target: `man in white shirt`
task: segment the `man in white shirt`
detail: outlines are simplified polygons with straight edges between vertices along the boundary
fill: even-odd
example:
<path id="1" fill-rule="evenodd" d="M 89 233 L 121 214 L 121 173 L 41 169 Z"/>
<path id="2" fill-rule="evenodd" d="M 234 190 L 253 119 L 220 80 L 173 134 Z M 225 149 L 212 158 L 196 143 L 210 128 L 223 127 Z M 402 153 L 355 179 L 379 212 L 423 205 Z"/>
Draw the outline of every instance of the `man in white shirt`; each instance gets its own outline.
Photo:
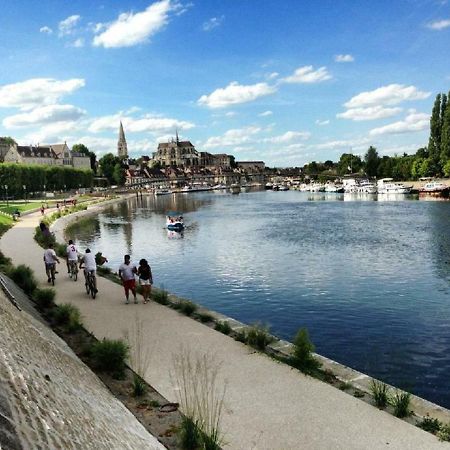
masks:
<path id="1" fill-rule="evenodd" d="M 124 255 L 124 261 L 119 268 L 119 276 L 123 282 L 123 286 L 125 291 L 126 301 L 127 305 L 129 302 L 129 291 L 131 290 L 133 294 L 134 298 L 134 303 L 137 303 L 136 291 L 135 276 L 136 272 L 137 274 L 137 269 L 135 265 L 130 260 L 130 255 Z"/>
<path id="2" fill-rule="evenodd" d="M 70 267 L 73 263 L 75 271 L 78 264 L 78 252 L 76 247 L 72 240 L 69 240 L 68 245 L 66 249 L 66 258 L 67 264 L 68 274 L 71 275 L 71 272 Z"/>
<path id="3" fill-rule="evenodd" d="M 87 273 L 89 272 L 93 275 L 94 289 L 95 293 L 99 292 L 98 291 L 97 289 L 96 278 L 96 271 L 97 267 L 94 254 L 93 254 L 89 248 L 87 248 L 85 253 L 83 257 L 81 258 L 80 265 L 79 264 L 80 269 L 83 268 L 83 263 L 84 265 L 84 269 L 85 283 L 87 283 Z"/>
<path id="4" fill-rule="evenodd" d="M 44 257 L 43 257 L 45 265 L 45 268 L 49 284 L 52 280 L 52 276 L 53 276 L 54 277 L 56 262 L 59 264 L 60 262 L 53 248 L 53 244 L 51 242 L 48 247 L 49 248 L 44 251 Z M 53 275 L 52 275 L 52 271 L 53 271 Z"/>

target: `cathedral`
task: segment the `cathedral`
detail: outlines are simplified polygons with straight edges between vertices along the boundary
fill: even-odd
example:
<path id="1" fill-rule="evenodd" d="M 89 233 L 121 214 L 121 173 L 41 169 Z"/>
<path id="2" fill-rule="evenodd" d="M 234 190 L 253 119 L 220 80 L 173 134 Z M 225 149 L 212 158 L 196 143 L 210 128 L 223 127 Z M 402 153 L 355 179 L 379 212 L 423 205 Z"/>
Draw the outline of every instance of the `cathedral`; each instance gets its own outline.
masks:
<path id="1" fill-rule="evenodd" d="M 119 137 L 117 146 L 118 148 L 118 157 L 126 159 L 128 156 L 127 144 L 123 128 L 122 122 L 120 122 Z"/>

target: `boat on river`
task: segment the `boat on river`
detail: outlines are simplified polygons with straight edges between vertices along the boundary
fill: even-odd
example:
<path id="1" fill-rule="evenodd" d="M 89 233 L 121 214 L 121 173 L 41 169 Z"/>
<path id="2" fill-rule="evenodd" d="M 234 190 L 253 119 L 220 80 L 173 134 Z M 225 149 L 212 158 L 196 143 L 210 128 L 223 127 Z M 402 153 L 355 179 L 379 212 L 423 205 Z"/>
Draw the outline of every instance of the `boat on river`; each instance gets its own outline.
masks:
<path id="1" fill-rule="evenodd" d="M 448 197 L 449 195 L 450 190 L 450 186 L 438 181 L 433 181 L 426 183 L 424 186 L 419 189 L 419 195 L 429 195 L 439 197 Z"/>
<path id="2" fill-rule="evenodd" d="M 409 194 L 411 191 L 411 186 L 407 186 L 400 182 L 396 182 L 391 178 L 384 178 L 377 181 L 377 190 L 378 194 Z"/>
<path id="3" fill-rule="evenodd" d="M 166 188 L 159 188 L 154 191 L 154 193 L 156 196 L 172 194 L 172 191 L 170 189 Z"/>
<path id="4" fill-rule="evenodd" d="M 166 218 L 166 226 L 169 231 L 176 231 L 180 232 L 184 230 L 184 223 L 182 214 L 175 212 L 168 212 Z"/>

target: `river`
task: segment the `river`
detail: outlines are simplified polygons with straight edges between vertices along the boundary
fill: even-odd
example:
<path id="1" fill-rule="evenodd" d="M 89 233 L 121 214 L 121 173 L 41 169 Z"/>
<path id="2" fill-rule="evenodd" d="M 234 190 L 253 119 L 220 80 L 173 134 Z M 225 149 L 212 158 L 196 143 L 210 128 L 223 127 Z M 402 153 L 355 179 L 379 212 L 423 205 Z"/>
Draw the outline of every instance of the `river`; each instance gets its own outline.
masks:
<path id="1" fill-rule="evenodd" d="M 142 256 L 150 260 L 156 285 L 246 323 L 259 322 L 270 325 L 271 332 L 290 341 L 300 327 L 307 327 L 318 353 L 449 408 L 448 376 L 450 367 L 450 202 L 419 201 L 411 196 L 393 200 L 374 196 L 358 198 L 335 194 L 311 194 L 294 191 L 280 192 L 255 191 L 234 195 L 224 192 L 209 192 L 135 198 L 107 207 L 99 216 L 70 231 L 82 250 L 88 245 L 94 252 L 101 251 L 109 258 L 109 266 L 116 271 L 125 253 L 130 253 L 136 264 Z M 169 209 L 183 212 L 186 228 L 182 236 L 165 230 L 165 214 Z"/>

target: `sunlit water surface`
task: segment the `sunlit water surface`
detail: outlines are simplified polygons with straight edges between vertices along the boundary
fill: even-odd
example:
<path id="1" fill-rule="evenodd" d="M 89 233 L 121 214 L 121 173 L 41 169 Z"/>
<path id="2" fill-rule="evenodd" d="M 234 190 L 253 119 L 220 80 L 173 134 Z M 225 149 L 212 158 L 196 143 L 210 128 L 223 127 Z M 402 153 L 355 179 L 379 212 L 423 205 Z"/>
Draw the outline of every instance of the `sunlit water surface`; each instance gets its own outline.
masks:
<path id="1" fill-rule="evenodd" d="M 294 191 L 282 192 L 259 191 L 232 195 L 228 193 L 194 193 L 132 199 L 109 207 L 89 223 L 72 231 L 82 249 L 88 246 L 107 255 L 110 267 L 116 271 L 125 253 L 130 253 L 135 262 L 145 256 L 152 266 L 156 285 L 246 323 L 261 322 L 269 324 L 273 333 L 290 341 L 300 327 L 307 327 L 319 353 L 450 408 L 449 374 L 450 367 L 450 203 L 391 198 L 381 201 L 371 196 L 361 199 L 339 195 L 306 194 Z M 165 212 L 169 210 L 182 211 L 187 226 L 183 236 L 165 229 Z"/>

